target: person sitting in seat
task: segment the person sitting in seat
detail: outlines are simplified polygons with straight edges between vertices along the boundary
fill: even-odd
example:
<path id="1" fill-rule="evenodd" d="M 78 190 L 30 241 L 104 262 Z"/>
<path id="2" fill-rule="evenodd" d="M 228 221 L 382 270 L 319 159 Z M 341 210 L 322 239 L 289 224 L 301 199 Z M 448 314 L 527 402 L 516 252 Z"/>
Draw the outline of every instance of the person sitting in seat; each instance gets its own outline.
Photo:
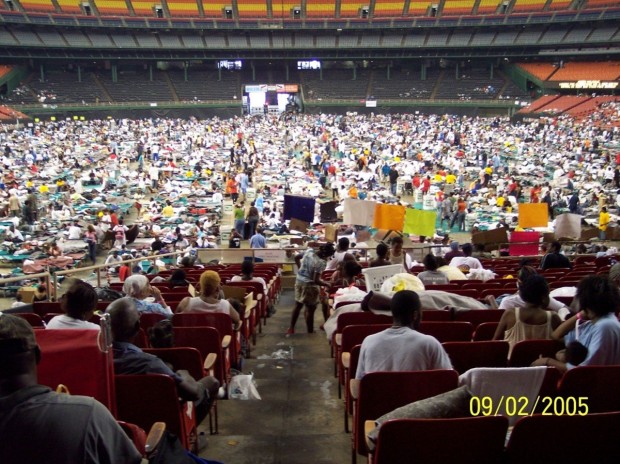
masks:
<path id="1" fill-rule="evenodd" d="M 228 300 L 220 299 L 221 280 L 219 274 L 214 271 L 206 271 L 201 274 L 200 281 L 200 295 L 196 297 L 185 297 L 179 304 L 176 311 L 177 313 L 190 312 L 219 312 L 230 315 L 233 323 L 238 327 L 241 323 L 241 319 L 239 314 Z"/>
<path id="2" fill-rule="evenodd" d="M 132 275 L 124 281 L 123 288 L 123 292 L 134 300 L 137 308 L 139 312 L 148 312 L 162 314 L 170 319 L 173 313 L 170 307 L 165 302 L 159 289 L 151 286 L 147 277 L 143 275 Z"/>
<path id="3" fill-rule="evenodd" d="M 268 290 L 267 285 L 265 281 L 262 277 L 253 277 L 254 269 L 254 264 L 251 260 L 247 259 L 242 262 L 241 267 L 241 275 L 233 276 L 230 282 L 241 282 L 245 281 L 256 282 L 260 283 L 263 287 L 264 294 L 267 294 Z"/>
<path id="4" fill-rule="evenodd" d="M 82 329 L 99 330 L 99 325 L 89 322 L 95 311 L 98 299 L 98 295 L 94 289 L 89 283 L 80 280 L 76 280 L 60 299 L 61 308 L 64 314 L 53 317 L 47 324 L 47 329 Z"/>
<path id="5" fill-rule="evenodd" d="M 140 328 L 140 314 L 136 307 L 134 299 L 125 297 L 114 301 L 107 307 L 106 313 L 110 315 L 113 341 L 114 361 L 114 370 L 117 375 L 146 374 L 162 374 L 170 376 L 175 380 L 180 398 L 187 401 L 194 401 L 196 405 L 196 413 L 197 423 L 201 422 L 207 415 L 211 404 L 216 397 L 219 387 L 219 383 L 217 379 L 211 376 L 206 376 L 198 380 L 194 379 L 186 370 L 179 370 L 174 372 L 161 360 L 155 356 L 145 353 L 132 343 Z"/>
<path id="6" fill-rule="evenodd" d="M 503 313 L 493 338 L 495 340 L 505 340 L 509 342 L 510 348 L 509 356 L 515 344 L 521 341 L 531 339 L 551 339 L 552 332 L 560 325 L 562 319 L 555 313 L 545 309 L 549 306 L 549 288 L 544 277 L 535 273 L 526 278 L 519 286 L 519 295 L 524 304 L 513 309 L 508 309 Z"/>
<path id="7" fill-rule="evenodd" d="M 436 258 L 433 254 L 429 253 L 424 257 L 423 262 L 425 267 L 425 271 L 419 273 L 417 277 L 422 281 L 424 285 L 449 284 L 449 280 L 447 276 L 442 272 L 437 270 L 438 268 L 438 263 Z"/>
<path id="8" fill-rule="evenodd" d="M 441 369 L 452 369 L 450 359 L 439 341 L 433 337 L 418 332 L 421 315 L 421 305 L 419 296 L 415 292 L 408 290 L 403 290 L 394 294 L 390 302 L 390 308 L 393 319 L 393 326 L 381 332 L 370 335 L 364 339 L 361 347 L 356 375 L 356 379 L 361 379 L 366 373 L 380 371 L 411 371 Z"/>
<path id="9" fill-rule="evenodd" d="M 377 267 L 384 266 L 392 264 L 388 257 L 389 251 L 389 247 L 385 243 L 381 242 L 376 247 L 376 258 L 372 259 L 369 264 L 369 267 Z"/>
<path id="10" fill-rule="evenodd" d="M 16 316 L 0 313 L 0 412 L 0 461 L 4 464 L 45 462 L 61 464 L 136 464 L 141 462 L 141 455 L 104 405 L 90 397 L 55 393 L 50 388 L 37 384 L 37 367 L 41 354 L 32 328 L 26 321 Z"/>

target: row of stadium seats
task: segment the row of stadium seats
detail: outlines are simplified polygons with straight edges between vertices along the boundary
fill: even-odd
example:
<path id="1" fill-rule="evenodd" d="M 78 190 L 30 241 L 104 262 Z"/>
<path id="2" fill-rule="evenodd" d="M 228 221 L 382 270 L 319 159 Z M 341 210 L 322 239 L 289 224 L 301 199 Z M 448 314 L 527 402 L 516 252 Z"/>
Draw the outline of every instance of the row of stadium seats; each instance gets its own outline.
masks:
<path id="1" fill-rule="evenodd" d="M 100 16 L 154 16 L 160 14 L 172 17 L 196 17 L 219 18 L 227 17 L 227 10 L 240 18 L 288 18 L 304 16 L 310 18 L 336 18 L 426 16 L 492 15 L 496 14 L 569 10 L 572 0 L 515 0 L 506 7 L 506 2 L 499 0 L 446 0 L 442 3 L 432 0 L 377 0 L 373 2 L 362 0 L 342 0 L 338 3 L 325 0 L 220 0 L 216 1 L 198 0 L 162 0 L 158 2 L 139 0 L 91 0 L 90 4 Z M 69 0 L 21 0 L 20 4 L 26 12 L 43 12 L 73 14 L 87 14 L 81 3 Z M 617 6 L 615 2 L 608 0 L 588 0 L 584 7 L 591 8 Z M 0 9 L 8 9 L 7 5 L 3 2 Z"/>
<path id="2" fill-rule="evenodd" d="M 620 62 L 599 62 L 594 66 L 588 62 L 567 62 L 561 68 L 551 63 L 518 63 L 519 67 L 542 81 L 568 81 L 591 80 L 614 81 L 620 79 Z"/>
<path id="3" fill-rule="evenodd" d="M 113 81 L 110 73 L 82 71 L 80 83 L 77 72 L 64 72 L 51 69 L 45 73 L 45 79 L 42 83 L 38 74 L 33 74 L 17 92 L 8 96 L 7 101 L 19 104 L 52 103 L 89 103 L 114 101 L 197 101 L 231 100 L 241 93 L 241 85 L 253 82 L 250 72 L 228 72 L 218 81 L 218 71 L 189 68 L 187 82 L 182 69 L 163 71 L 153 70 L 151 81 L 149 71 L 124 70 L 120 68 L 117 83 Z M 497 74 L 492 80 L 487 69 L 466 69 L 461 72 L 461 79 L 455 80 L 454 70 L 444 71 L 437 69 L 427 69 L 425 81 L 420 79 L 420 71 L 397 70 L 392 72 L 390 81 L 386 79 L 385 70 L 358 70 L 354 81 L 352 70 L 324 70 L 322 80 L 318 71 L 306 71 L 302 73 L 291 70 L 287 81 L 284 72 L 273 71 L 257 74 L 257 81 L 273 84 L 289 82 L 301 82 L 306 100 L 337 99 L 362 100 L 370 96 L 377 99 L 466 99 L 527 98 L 527 94 Z"/>

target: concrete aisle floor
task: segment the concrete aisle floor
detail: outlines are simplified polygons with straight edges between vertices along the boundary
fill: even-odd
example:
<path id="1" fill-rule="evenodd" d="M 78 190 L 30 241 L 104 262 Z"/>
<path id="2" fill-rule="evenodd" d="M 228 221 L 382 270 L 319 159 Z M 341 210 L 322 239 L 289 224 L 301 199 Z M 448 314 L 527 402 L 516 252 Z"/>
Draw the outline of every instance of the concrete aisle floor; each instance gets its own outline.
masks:
<path id="1" fill-rule="evenodd" d="M 293 289 L 285 289 L 277 307 L 277 313 L 269 319 L 252 350 L 251 358 L 245 361 L 244 373 L 253 372 L 262 401 L 221 400 L 218 404 L 219 416 L 219 435 L 207 435 L 207 447 L 201 450 L 200 456 L 230 464 L 305 464 L 309 463 L 344 464 L 350 462 L 351 435 L 343 431 L 343 402 L 337 396 L 337 380 L 333 375 L 333 360 L 330 356 L 329 345 L 324 332 L 318 329 L 323 320 L 318 309 L 315 317 L 315 334 L 306 334 L 303 318 L 298 319 L 296 329 L 298 333 L 289 338 L 285 337 L 293 305 Z"/>

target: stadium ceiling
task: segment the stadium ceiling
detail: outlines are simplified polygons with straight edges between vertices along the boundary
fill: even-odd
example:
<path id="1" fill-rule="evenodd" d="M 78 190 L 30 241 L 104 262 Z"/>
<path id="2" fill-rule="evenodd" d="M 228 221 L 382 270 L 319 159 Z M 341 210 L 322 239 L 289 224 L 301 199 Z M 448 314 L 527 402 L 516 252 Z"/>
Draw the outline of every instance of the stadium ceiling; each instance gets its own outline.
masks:
<path id="1" fill-rule="evenodd" d="M 166 27 L 130 27 L 126 17 L 120 27 L 102 27 L 102 19 L 94 26 L 24 23 L 7 20 L 0 16 L 0 58 L 7 60 L 40 59 L 49 60 L 148 60 L 171 61 L 237 59 L 254 60 L 281 60 L 310 59 L 335 60 L 454 59 L 517 59 L 541 57 L 547 60 L 556 56 L 607 59 L 620 57 L 620 24 L 617 19 L 605 19 L 543 23 L 489 25 L 455 25 L 451 27 L 421 27 L 356 28 L 279 30 L 247 29 L 209 29 L 197 27 L 194 20 L 188 28 Z"/>

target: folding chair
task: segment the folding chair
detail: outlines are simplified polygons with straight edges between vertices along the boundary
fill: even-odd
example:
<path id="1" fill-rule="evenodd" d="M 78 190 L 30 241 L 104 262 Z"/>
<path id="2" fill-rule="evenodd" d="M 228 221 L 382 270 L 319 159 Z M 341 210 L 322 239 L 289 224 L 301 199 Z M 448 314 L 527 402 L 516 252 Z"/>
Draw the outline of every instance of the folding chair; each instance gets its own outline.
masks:
<path id="1" fill-rule="evenodd" d="M 571 398 L 575 398 L 586 397 L 589 413 L 595 413 L 616 411 L 620 411 L 620 365 L 613 365 L 611 366 L 586 366 L 576 367 L 567 371 L 560 380 L 558 387 L 558 394 L 567 401 Z"/>
<path id="2" fill-rule="evenodd" d="M 354 408 L 353 423 L 352 451 L 351 456 L 353 464 L 357 461 L 357 453 L 367 457 L 368 451 L 365 439 L 364 427 L 367 420 L 374 420 L 391 411 L 412 402 L 431 397 L 458 388 L 458 373 L 453 370 L 434 370 L 430 371 L 402 372 L 375 372 L 366 374 L 359 382 Z"/>
<path id="3" fill-rule="evenodd" d="M 445 342 L 442 345 L 449 356 L 453 367 L 460 375 L 473 367 L 506 367 L 509 348 L 508 342 L 504 341 L 478 341 L 476 342 Z"/>
<path id="4" fill-rule="evenodd" d="M 163 374 L 149 374 L 145 375 L 119 375 L 115 376 L 118 419 L 135 424 L 144 429 L 150 429 L 155 422 L 165 422 L 170 431 L 178 436 L 185 448 L 197 453 L 196 426 L 196 420 L 193 402 L 179 402 L 176 384 L 173 378 Z"/>
<path id="5" fill-rule="evenodd" d="M 508 427 L 508 420 L 502 416 L 482 416 L 476 417 L 441 419 L 401 419 L 388 421 L 381 425 L 371 462 L 375 464 L 430 464 L 456 462 L 460 464 L 495 464 L 502 461 L 505 439 Z"/>
<path id="6" fill-rule="evenodd" d="M 608 412 L 583 415 L 537 415 L 523 417 L 515 424 L 506 448 L 505 459 L 506 464 L 520 464 L 525 462 L 533 464 L 547 464 L 552 462 L 563 463 L 577 463 L 590 462 L 599 464 L 614 464 L 620 462 L 620 450 L 617 433 L 620 428 L 620 412 Z M 561 446 L 550 446 L 550 443 L 561 443 Z M 576 434 L 582 435 L 579 439 Z"/>

